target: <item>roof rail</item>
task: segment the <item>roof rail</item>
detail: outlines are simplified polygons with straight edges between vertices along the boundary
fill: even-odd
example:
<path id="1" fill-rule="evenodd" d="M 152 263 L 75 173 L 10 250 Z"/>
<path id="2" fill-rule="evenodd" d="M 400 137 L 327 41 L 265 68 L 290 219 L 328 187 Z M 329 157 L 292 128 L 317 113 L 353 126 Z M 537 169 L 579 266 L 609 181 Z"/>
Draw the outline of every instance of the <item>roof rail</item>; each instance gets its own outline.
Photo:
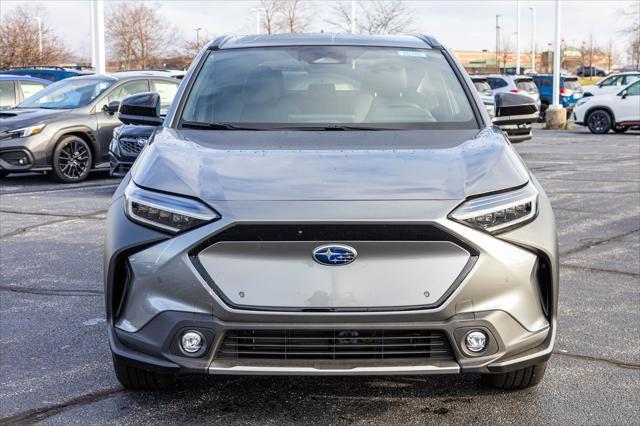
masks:
<path id="1" fill-rule="evenodd" d="M 213 40 L 206 49 L 211 50 L 218 50 L 224 43 L 227 39 L 231 37 L 230 35 L 221 35 Z"/>
<path id="2" fill-rule="evenodd" d="M 421 34 L 415 34 L 416 37 L 428 44 L 431 48 L 442 49 L 445 47 L 434 37 L 429 35 Z"/>

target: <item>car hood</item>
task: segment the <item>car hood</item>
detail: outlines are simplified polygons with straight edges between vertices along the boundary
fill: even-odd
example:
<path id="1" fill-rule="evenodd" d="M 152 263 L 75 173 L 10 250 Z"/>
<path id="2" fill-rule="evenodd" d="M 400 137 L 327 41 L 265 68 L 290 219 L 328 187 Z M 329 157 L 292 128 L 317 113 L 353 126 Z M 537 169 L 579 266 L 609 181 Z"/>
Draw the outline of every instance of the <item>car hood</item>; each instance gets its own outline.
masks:
<path id="1" fill-rule="evenodd" d="M 9 109 L 0 111 L 0 133 L 5 131 L 29 126 L 44 122 L 49 122 L 57 119 L 63 115 L 67 114 L 72 110 L 62 109 L 24 108 L 26 109 Z"/>
<path id="2" fill-rule="evenodd" d="M 195 197 L 212 204 L 219 201 L 334 200 L 452 200 L 522 185 L 528 181 L 528 173 L 520 158 L 510 146 L 499 129 L 490 126 L 484 130 L 408 131 L 211 131 L 160 129 L 152 142 L 143 152 L 131 172 L 135 184 L 146 188 Z"/>

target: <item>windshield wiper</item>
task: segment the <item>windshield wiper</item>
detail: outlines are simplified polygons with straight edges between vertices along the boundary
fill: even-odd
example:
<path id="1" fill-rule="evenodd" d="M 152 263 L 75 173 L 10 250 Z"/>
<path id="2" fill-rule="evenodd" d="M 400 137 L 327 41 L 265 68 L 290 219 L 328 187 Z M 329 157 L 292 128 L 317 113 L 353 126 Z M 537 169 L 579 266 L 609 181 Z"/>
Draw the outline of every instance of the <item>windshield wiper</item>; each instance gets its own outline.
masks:
<path id="1" fill-rule="evenodd" d="M 211 122 L 213 123 L 185 121 L 181 123 L 182 127 L 187 128 L 207 130 L 260 130 L 262 129 L 255 128 L 238 126 L 233 124 L 227 123 Z"/>
<path id="2" fill-rule="evenodd" d="M 368 131 L 395 130 L 400 130 L 396 128 L 389 128 L 368 126 L 346 125 L 335 125 L 331 124 L 329 125 L 321 125 L 299 126 L 291 126 L 273 127 L 268 129 L 273 130 L 294 130 L 298 131 L 302 130 L 311 131 L 355 131 L 359 130 Z"/>

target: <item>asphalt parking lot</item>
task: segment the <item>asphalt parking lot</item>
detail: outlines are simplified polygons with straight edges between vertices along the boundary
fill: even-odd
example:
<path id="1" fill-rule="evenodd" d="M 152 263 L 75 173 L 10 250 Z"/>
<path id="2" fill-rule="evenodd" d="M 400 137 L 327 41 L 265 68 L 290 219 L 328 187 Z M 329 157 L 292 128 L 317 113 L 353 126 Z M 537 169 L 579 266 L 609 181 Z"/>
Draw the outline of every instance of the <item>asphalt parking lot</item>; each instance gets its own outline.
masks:
<path id="1" fill-rule="evenodd" d="M 594 135 L 582 130 L 560 132 L 536 130 L 534 139 L 516 147 L 543 185 L 553 202 L 558 225 L 562 265 L 558 340 L 544 382 L 536 388 L 514 393 L 499 392 L 481 387 L 476 376 L 452 376 L 377 378 L 206 377 L 186 380 L 176 389 L 159 393 L 138 393 L 122 390 L 112 371 L 103 310 L 102 253 L 106 208 L 118 181 L 99 173 L 77 186 L 54 184 L 40 174 L 1 180 L 0 211 L 0 424 L 32 423 L 61 424 L 122 423 L 156 424 L 222 422 L 227 424 L 254 423 L 314 423 L 331 424 L 376 423 L 412 424 L 434 422 L 445 424 L 476 423 L 520 424 L 565 423 L 594 424 L 640 424 L 640 173 L 640 133 Z"/>

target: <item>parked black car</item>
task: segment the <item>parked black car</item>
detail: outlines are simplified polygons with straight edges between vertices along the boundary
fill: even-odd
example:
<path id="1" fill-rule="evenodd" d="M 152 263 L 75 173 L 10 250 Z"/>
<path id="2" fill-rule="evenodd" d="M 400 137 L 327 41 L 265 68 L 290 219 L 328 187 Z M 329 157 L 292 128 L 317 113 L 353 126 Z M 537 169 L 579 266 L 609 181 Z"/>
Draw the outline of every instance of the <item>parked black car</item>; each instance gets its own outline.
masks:
<path id="1" fill-rule="evenodd" d="M 120 177 L 125 176 L 144 147 L 152 136 L 156 128 L 155 126 L 145 126 L 125 124 L 115 129 L 109 150 L 110 166 L 110 175 Z"/>
<path id="2" fill-rule="evenodd" d="M 584 77 L 601 76 L 605 76 L 606 74 L 605 70 L 599 67 L 594 66 L 588 67 L 590 66 L 581 66 L 577 68 L 576 74 L 579 76 Z"/>

